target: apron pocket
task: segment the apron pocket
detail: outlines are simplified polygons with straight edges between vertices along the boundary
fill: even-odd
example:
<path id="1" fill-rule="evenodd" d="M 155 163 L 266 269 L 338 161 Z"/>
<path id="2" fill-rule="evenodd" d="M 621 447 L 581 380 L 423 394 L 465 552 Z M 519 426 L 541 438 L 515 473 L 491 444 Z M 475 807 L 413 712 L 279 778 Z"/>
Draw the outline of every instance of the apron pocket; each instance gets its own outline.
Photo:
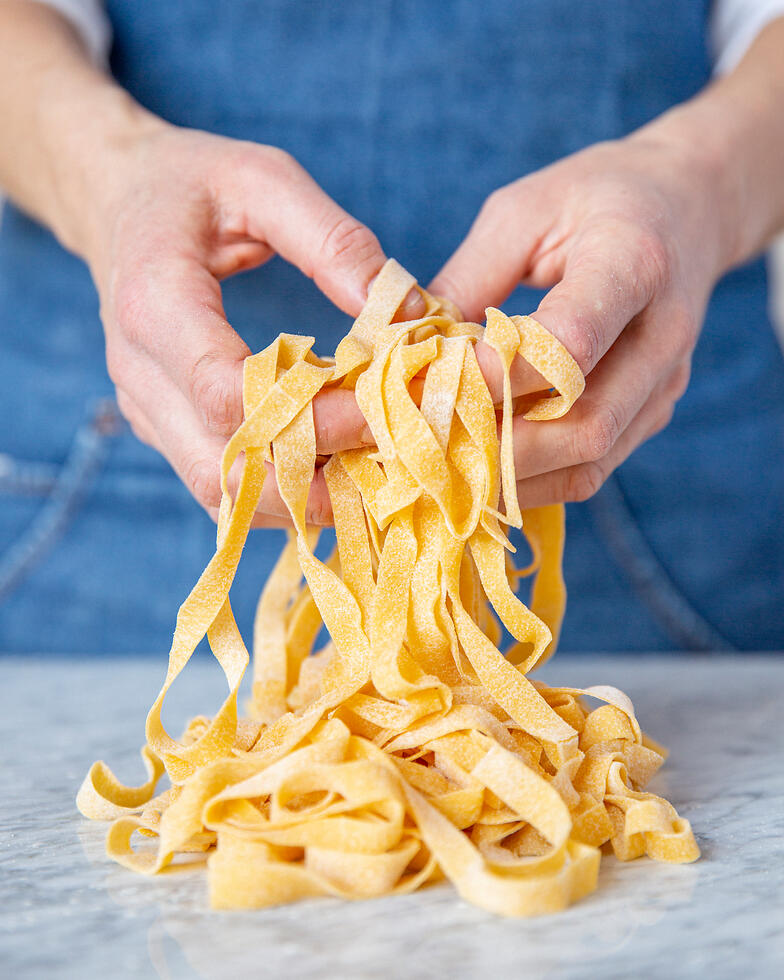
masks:
<path id="1" fill-rule="evenodd" d="M 101 399 L 91 405 L 85 423 L 77 430 L 65 460 L 61 465 L 21 460 L 0 454 L 0 507 L 12 513 L 19 508 L 3 508 L 4 497 L 31 505 L 39 497 L 40 505 L 32 510 L 31 518 L 8 543 L 0 554 L 0 602 L 7 598 L 23 579 L 47 554 L 70 525 L 84 502 L 105 460 L 109 440 L 124 430 L 124 423 L 113 400 Z"/>

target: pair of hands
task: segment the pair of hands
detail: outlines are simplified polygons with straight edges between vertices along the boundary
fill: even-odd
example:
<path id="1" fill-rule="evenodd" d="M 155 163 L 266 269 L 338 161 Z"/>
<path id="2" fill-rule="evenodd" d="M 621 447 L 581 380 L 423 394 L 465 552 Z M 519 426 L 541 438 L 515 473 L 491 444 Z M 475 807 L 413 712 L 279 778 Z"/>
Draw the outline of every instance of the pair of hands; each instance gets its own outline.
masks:
<path id="1" fill-rule="evenodd" d="M 462 243 L 428 289 L 455 301 L 467 318 L 483 322 L 485 306 L 500 306 L 519 283 L 550 289 L 534 316 L 564 343 L 588 378 L 585 392 L 565 418 L 542 425 L 519 418 L 515 424 L 515 462 L 521 507 L 587 499 L 634 449 L 666 425 L 688 382 L 690 360 L 710 292 L 721 271 L 715 193 L 696 159 L 681 146 L 644 131 L 622 141 L 597 145 L 493 192 Z M 138 437 L 164 454 L 198 501 L 214 516 L 219 502 L 219 462 L 225 442 L 242 420 L 242 361 L 251 352 L 225 319 L 219 282 L 234 273 L 260 265 L 276 253 L 299 268 L 345 313 L 356 317 L 385 256 L 374 234 L 334 203 L 292 157 L 278 149 L 161 125 L 147 131 L 127 155 L 127 171 L 115 179 L 116 192 L 105 196 L 88 258 L 100 294 L 109 372 L 117 388 L 119 405 Z M 318 452 L 325 454 L 373 442 L 351 392 L 325 391 L 314 402 Z M 258 525 L 277 526 L 288 522 L 274 479 L 266 481 L 257 517 Z M 330 523 L 329 499 L 323 479 L 317 474 L 308 502 L 312 523 Z M 494 353 L 479 343 L 476 353 L 494 399 L 501 400 L 500 367 Z M 527 365 L 517 361 L 512 372 L 515 396 L 540 387 L 540 379 Z M 418 316 L 420 299 L 412 294 L 406 316 Z"/>

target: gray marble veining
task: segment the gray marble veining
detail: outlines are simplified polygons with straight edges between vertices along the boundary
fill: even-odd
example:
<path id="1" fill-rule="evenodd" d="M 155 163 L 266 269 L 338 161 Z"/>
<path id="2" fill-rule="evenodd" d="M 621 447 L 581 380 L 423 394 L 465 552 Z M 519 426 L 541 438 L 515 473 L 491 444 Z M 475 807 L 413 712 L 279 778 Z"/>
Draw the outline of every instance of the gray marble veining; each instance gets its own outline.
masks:
<path id="1" fill-rule="evenodd" d="M 670 760 L 651 788 L 667 796 L 692 823 L 703 851 L 702 861 L 690 866 L 663 866 L 644 859 L 627 864 L 603 857 L 599 891 L 558 917 L 521 921 L 497 919 L 462 902 L 447 885 L 405 897 L 350 904 L 328 899 L 250 913 L 213 912 L 208 908 L 204 878 L 188 870 L 147 880 L 106 861 L 103 851 L 104 826 L 84 822 L 74 809 L 73 796 L 90 763 L 100 756 L 131 782 L 142 776 L 138 754 L 145 713 L 162 677 L 162 663 L 147 659 L 108 660 L 0 659 L 0 895 L 0 972 L 9 978 L 128 977 L 221 979 L 250 977 L 385 980 L 389 978 L 588 978 L 771 977 L 784 975 L 784 710 L 784 658 L 665 658 L 557 658 L 541 674 L 549 683 L 611 683 L 631 695 L 644 728 L 670 746 Z M 174 731 L 188 715 L 214 709 L 224 691 L 221 677 L 208 662 L 198 661 L 177 682 L 165 719 Z"/>

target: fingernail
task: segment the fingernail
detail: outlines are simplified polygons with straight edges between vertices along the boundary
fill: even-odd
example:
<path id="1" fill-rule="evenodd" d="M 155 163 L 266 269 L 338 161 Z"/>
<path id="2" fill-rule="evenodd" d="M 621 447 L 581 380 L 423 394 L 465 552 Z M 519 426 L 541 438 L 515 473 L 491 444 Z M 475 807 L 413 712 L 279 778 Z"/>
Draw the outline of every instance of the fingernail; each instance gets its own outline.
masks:
<path id="1" fill-rule="evenodd" d="M 401 321 L 417 319 L 421 318 L 425 314 L 426 307 L 425 303 L 420 293 L 417 289 L 412 289 L 409 293 L 398 311 L 396 318 Z"/>

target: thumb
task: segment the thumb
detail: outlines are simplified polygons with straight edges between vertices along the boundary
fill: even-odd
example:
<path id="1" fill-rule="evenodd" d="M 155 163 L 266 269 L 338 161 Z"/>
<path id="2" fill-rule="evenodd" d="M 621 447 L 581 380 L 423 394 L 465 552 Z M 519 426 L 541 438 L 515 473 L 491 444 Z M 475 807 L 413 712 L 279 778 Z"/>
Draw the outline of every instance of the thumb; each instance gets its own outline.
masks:
<path id="1" fill-rule="evenodd" d="M 519 189 L 515 184 L 497 190 L 487 199 L 464 240 L 446 263 L 428 288 L 433 294 L 446 296 L 457 304 L 467 319 L 482 323 L 487 306 L 500 306 L 528 272 L 529 258 L 536 244 L 534 229 L 537 225 L 523 211 Z"/>
<path id="2" fill-rule="evenodd" d="M 311 278 L 325 295 L 342 310 L 353 317 L 357 316 L 366 301 L 370 284 L 380 271 L 387 257 L 373 232 L 332 200 L 303 168 L 286 152 L 276 150 L 266 153 L 264 166 L 245 175 L 243 192 L 249 227 L 255 238 L 264 242 Z M 411 305 L 411 316 L 416 315 L 418 293 L 407 300 L 401 313 L 406 314 L 406 304 Z"/>

